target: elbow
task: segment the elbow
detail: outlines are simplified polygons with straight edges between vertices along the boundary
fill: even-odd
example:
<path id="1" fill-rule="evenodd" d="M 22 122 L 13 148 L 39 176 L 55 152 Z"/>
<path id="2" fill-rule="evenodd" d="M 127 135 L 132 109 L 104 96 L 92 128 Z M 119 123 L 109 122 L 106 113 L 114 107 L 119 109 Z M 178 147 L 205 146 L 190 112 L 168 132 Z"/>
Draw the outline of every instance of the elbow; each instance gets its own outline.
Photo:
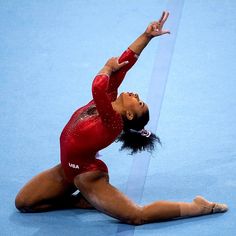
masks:
<path id="1" fill-rule="evenodd" d="M 92 86 L 92 93 L 95 94 L 100 92 L 101 91 L 103 92 L 107 90 L 108 86 L 108 79 L 109 79 L 108 75 L 103 74 L 101 75 L 97 75 L 94 80 Z"/>

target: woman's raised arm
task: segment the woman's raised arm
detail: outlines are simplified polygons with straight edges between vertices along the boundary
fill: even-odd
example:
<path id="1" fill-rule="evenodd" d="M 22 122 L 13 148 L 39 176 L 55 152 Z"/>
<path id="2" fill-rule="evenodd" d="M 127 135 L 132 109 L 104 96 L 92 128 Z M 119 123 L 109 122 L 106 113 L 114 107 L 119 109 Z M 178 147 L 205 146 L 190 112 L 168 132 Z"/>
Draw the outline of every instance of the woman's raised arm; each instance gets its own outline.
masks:
<path id="1" fill-rule="evenodd" d="M 111 92 L 116 91 L 119 86 L 122 82 L 128 70 L 134 65 L 137 60 L 138 56 L 140 55 L 143 50 L 151 40 L 152 38 L 163 35 L 164 34 L 168 34 L 171 32 L 168 30 L 163 30 L 164 23 L 165 23 L 168 18 L 169 14 L 168 12 L 164 11 L 160 19 L 149 24 L 144 33 L 141 34 L 128 48 L 119 58 L 112 57 L 114 58 L 109 59 L 102 69 L 100 70 L 98 74 L 107 74 L 110 79 L 108 88 L 108 92 Z"/>

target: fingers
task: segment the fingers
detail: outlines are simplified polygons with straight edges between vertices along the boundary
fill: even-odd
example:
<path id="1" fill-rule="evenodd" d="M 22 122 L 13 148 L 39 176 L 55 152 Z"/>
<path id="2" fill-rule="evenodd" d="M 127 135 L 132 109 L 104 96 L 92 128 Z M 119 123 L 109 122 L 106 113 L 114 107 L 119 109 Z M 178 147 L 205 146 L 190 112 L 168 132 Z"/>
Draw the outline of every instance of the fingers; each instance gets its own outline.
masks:
<path id="1" fill-rule="evenodd" d="M 117 71 L 118 70 L 129 63 L 130 62 L 126 61 L 119 63 L 119 58 L 117 57 L 113 57 L 109 59 L 105 65 L 105 66 L 109 67 L 112 71 L 113 72 Z"/>
<path id="2" fill-rule="evenodd" d="M 162 13 L 161 19 L 160 17 L 159 21 L 157 21 L 157 24 L 161 26 L 162 27 L 168 18 L 169 14 L 169 12 L 165 11 Z"/>
<path id="3" fill-rule="evenodd" d="M 158 30 L 156 29 L 161 29 L 168 18 L 169 14 L 169 12 L 165 11 L 163 11 L 161 18 L 157 21 L 151 22 L 151 24 L 153 28 L 154 31 Z"/>
<path id="4" fill-rule="evenodd" d="M 162 32 L 162 36 L 164 34 L 170 34 L 170 31 L 168 30 L 163 30 Z"/>
<path id="5" fill-rule="evenodd" d="M 165 15 L 165 11 L 163 11 L 162 15 L 158 22 L 161 22 L 163 19 Z"/>
<path id="6" fill-rule="evenodd" d="M 162 20 L 163 25 L 168 18 L 169 14 L 169 13 L 170 12 L 165 12 L 165 14 Z"/>
<path id="7" fill-rule="evenodd" d="M 118 63 L 118 59 L 117 61 L 119 68 L 121 68 L 129 63 L 129 61 L 125 61 L 120 63 Z"/>

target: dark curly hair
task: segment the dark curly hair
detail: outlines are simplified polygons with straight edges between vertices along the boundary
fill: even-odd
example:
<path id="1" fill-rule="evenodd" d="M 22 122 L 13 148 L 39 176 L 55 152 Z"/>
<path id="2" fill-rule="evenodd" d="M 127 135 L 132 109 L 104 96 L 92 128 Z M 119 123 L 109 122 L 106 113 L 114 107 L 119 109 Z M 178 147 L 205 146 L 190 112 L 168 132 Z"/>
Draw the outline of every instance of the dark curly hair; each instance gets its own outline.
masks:
<path id="1" fill-rule="evenodd" d="M 144 129 L 145 125 L 148 123 L 149 119 L 149 111 L 147 110 L 142 116 L 138 116 L 135 114 L 133 119 L 131 120 L 127 119 L 126 115 L 122 117 L 124 126 L 122 133 L 118 136 L 117 141 L 121 141 L 122 143 L 121 150 L 126 149 L 130 150 L 132 155 L 138 152 L 145 151 L 145 150 L 151 152 L 154 150 L 155 146 L 155 142 L 158 142 L 161 146 L 161 142 L 159 137 L 152 133 L 150 135 L 144 136 L 141 134 L 140 130 Z"/>

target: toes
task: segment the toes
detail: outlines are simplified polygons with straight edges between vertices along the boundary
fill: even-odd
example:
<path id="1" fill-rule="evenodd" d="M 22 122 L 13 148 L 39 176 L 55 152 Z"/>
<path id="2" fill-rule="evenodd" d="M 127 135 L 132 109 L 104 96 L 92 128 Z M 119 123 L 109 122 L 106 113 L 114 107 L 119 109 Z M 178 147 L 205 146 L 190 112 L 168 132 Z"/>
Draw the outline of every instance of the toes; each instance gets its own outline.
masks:
<path id="1" fill-rule="evenodd" d="M 216 203 L 215 204 L 215 205 L 212 210 L 213 213 L 220 213 L 228 211 L 228 206 L 226 204 Z"/>

